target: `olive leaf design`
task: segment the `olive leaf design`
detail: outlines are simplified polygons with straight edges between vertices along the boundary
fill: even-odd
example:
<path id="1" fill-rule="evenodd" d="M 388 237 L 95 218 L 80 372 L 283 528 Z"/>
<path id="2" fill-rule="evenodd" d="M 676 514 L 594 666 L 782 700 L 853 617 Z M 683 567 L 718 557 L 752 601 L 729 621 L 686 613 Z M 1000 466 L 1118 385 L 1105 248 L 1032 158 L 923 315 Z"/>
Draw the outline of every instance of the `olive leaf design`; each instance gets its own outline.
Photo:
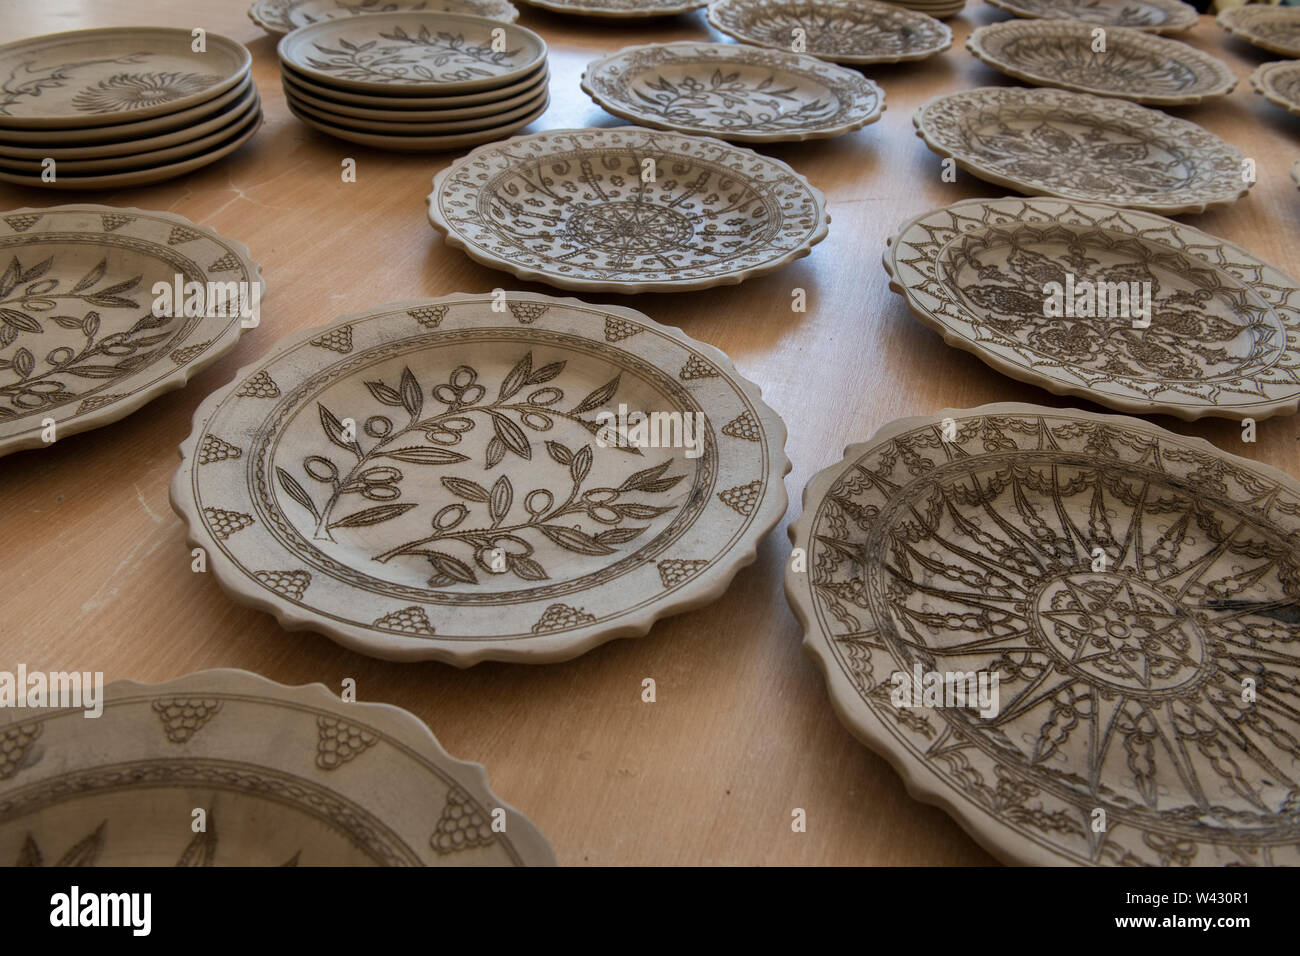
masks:
<path id="1" fill-rule="evenodd" d="M 314 454 L 303 458 L 303 471 L 310 480 L 327 486 L 330 494 L 320 506 L 304 484 L 282 467 L 276 467 L 277 482 L 287 495 L 312 515 L 316 540 L 332 540 L 335 529 L 371 526 L 397 518 L 420 503 L 399 500 L 404 473 L 399 465 L 444 466 L 467 463 L 470 457 L 452 449 L 479 426 L 492 429 L 483 452 L 483 471 L 491 472 L 510 454 L 531 462 L 534 450 L 528 432 L 546 433 L 561 419 L 595 435 L 602 425 L 589 416 L 616 396 L 622 374 L 596 388 L 566 411 L 560 407 L 565 391 L 549 384 L 565 370 L 565 360 L 536 367 L 530 350 L 506 373 L 491 401 L 476 369 L 463 364 L 427 393 L 408 366 L 397 383 L 366 381 L 371 397 L 383 406 L 401 410 L 407 422 L 399 425 L 387 413 L 368 416 L 361 426 L 369 447 L 330 409 L 318 402 L 318 412 L 324 437 L 354 461 L 346 469 L 329 456 Z M 375 556 L 378 563 L 412 555 L 427 560 L 433 569 L 429 586 L 480 583 L 476 569 L 493 574 L 509 573 L 528 581 L 549 579 L 546 569 L 536 560 L 534 544 L 544 540 L 575 554 L 603 557 L 648 529 L 623 523 L 653 519 L 672 508 L 628 499 L 635 494 L 662 494 L 677 485 L 686 475 L 667 475 L 672 458 L 629 474 L 617 487 L 586 487 L 594 463 L 591 443 L 574 449 L 552 438 L 543 443 L 549 458 L 567 471 L 567 486 L 561 495 L 541 486 L 521 492 L 504 473 L 488 484 L 462 475 L 443 475 L 441 485 L 456 500 L 434 513 L 430 534 L 402 543 Z M 343 499 L 356 495 L 378 504 L 335 518 L 335 513 Z M 592 534 L 559 522 L 580 514 L 602 529 Z M 617 452 L 641 456 L 641 449 L 617 447 Z"/>
<path id="2" fill-rule="evenodd" d="M 675 83 L 663 75 L 632 91 L 647 111 L 664 119 L 691 126 L 715 124 L 723 128 L 753 131 L 774 131 L 801 127 L 834 114 L 834 105 L 820 98 L 799 103 L 793 86 L 778 87 L 772 74 L 755 84 L 742 80 L 737 70 L 726 74 L 715 68 L 707 80 L 689 74 Z M 795 109 L 788 109 L 786 104 L 798 104 Z"/>

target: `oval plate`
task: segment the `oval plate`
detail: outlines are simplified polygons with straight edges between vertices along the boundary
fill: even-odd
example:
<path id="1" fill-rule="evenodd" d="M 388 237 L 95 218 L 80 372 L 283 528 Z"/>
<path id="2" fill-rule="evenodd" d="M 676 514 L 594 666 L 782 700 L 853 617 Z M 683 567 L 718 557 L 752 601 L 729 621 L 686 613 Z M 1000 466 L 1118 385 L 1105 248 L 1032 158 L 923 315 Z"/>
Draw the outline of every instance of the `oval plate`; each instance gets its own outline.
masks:
<path id="1" fill-rule="evenodd" d="M 171 487 L 171 500 L 222 586 L 240 601 L 273 613 L 287 629 L 313 629 L 358 652 L 393 660 L 439 660 L 462 667 L 485 659 L 537 663 L 570 659 L 610 639 L 643 635 L 656 619 L 716 600 L 785 511 L 785 427 L 722 353 L 631 310 L 513 291 L 502 300 L 486 293 L 391 304 L 291 337 L 202 403 Z M 617 429 L 619 411 L 659 413 L 644 435 Z"/>

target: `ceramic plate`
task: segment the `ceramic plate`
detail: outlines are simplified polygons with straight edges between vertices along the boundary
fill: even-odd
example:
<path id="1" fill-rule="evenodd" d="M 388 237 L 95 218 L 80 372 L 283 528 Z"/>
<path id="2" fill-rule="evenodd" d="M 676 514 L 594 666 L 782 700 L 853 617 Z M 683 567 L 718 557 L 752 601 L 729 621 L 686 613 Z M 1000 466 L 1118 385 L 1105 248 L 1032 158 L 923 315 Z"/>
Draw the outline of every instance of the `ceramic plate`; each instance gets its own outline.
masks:
<path id="1" fill-rule="evenodd" d="M 282 61 L 321 85 L 372 94 L 386 94 L 394 90 L 424 94 L 465 93 L 499 88 L 522 80 L 545 64 L 546 44 L 538 34 L 514 24 L 452 13 L 396 13 L 368 15 L 326 22 L 296 30 L 281 40 L 276 51 Z M 505 50 L 493 50 L 494 32 L 505 32 Z"/>
<path id="2" fill-rule="evenodd" d="M 643 18 L 667 16 L 687 12 L 707 5 L 710 0 L 522 0 L 528 5 L 546 9 L 554 12 L 599 18 Z"/>
<path id="3" fill-rule="evenodd" d="M 721 0 L 708 6 L 707 18 L 714 27 L 744 43 L 790 51 L 795 31 L 803 31 L 807 54 L 840 63 L 851 64 L 887 63 L 923 59 L 947 49 L 953 43 L 951 29 L 930 16 L 876 0 Z"/>
<path id="4" fill-rule="evenodd" d="M 1253 89 L 1271 102 L 1293 113 L 1300 114 L 1300 60 L 1290 60 L 1262 64 L 1249 76 Z"/>
<path id="5" fill-rule="evenodd" d="M 286 10 L 285 19 L 293 29 L 328 20 L 349 18 L 353 15 L 413 11 L 448 12 L 480 16 L 512 23 L 519 17 L 518 9 L 506 0 L 304 0 L 293 4 Z"/>
<path id="6" fill-rule="evenodd" d="M 53 182 L 44 182 L 37 176 L 0 171 L 0 181 L 35 187 L 60 190 L 117 189 L 152 184 L 192 172 L 225 157 L 249 141 L 261 126 L 262 116 L 260 111 L 253 121 L 207 152 L 175 162 L 120 172 L 84 176 L 72 175 L 61 175 Z"/>
<path id="7" fill-rule="evenodd" d="M 1006 198 L 960 202 L 909 220 L 890 241 L 884 259 L 893 290 L 903 295 L 918 318 L 952 345 L 974 353 L 997 370 L 1020 380 L 1132 413 L 1262 419 L 1277 413 L 1294 413 L 1300 403 L 1300 283 L 1241 247 L 1153 214 L 1067 200 Z"/>
<path id="8" fill-rule="evenodd" d="M 715 139 L 622 127 L 548 131 L 480 147 L 436 175 L 429 201 L 429 218 L 451 243 L 485 265 L 562 288 L 623 293 L 683 291 L 736 283 L 775 270 L 808 253 L 828 232 L 824 196 L 785 163 Z"/>
<path id="9" fill-rule="evenodd" d="M 1133 418 L 1006 403 L 894 421 L 810 481 L 791 538 L 806 555 L 806 572 L 787 571 L 786 594 L 805 631 L 805 648 L 823 669 L 836 714 L 860 740 L 889 759 L 915 797 L 944 807 L 984 847 L 1009 863 L 1061 865 L 1295 865 L 1300 862 L 1295 784 L 1280 770 L 1300 758 L 1300 654 L 1294 640 L 1300 620 L 1300 483 L 1278 471 Z M 978 708 L 964 706 L 956 691 L 973 690 Z"/>
<path id="10" fill-rule="evenodd" d="M 282 71 L 281 78 L 287 95 L 297 102 L 336 114 L 341 121 L 349 118 L 409 122 L 436 122 L 477 117 L 492 117 L 535 99 L 547 90 L 549 77 L 544 73 L 534 84 L 518 94 L 501 99 L 462 107 L 423 110 L 402 108 L 380 109 L 361 107 L 324 98 L 307 91 L 288 71 Z"/>
<path id="11" fill-rule="evenodd" d="M 878 120 L 885 107 L 883 90 L 861 74 L 809 56 L 779 52 L 739 44 L 673 43 L 629 47 L 588 65 L 581 79 L 582 88 L 607 112 L 640 125 L 680 132 L 713 135 L 734 142 L 770 142 L 827 138 L 842 135 Z"/>
<path id="12" fill-rule="evenodd" d="M 190 30 L 155 27 L 124 27 L 73 31 L 30 38 L 0 45 L 0 126 L 19 129 L 78 128 L 140 120 L 193 107 L 233 87 L 249 72 L 252 57 L 244 46 L 216 33 L 208 33 L 205 53 L 192 52 Z"/>
<path id="13" fill-rule="evenodd" d="M 174 214 L 98 205 L 67 205 L 0 212 L 0 399 L 0 455 L 28 448 L 45 447 L 41 434 L 43 419 L 54 419 L 58 439 L 119 420 L 164 392 L 181 387 L 193 375 L 233 348 L 242 330 L 239 318 L 197 317 L 158 321 L 152 317 L 153 283 L 184 275 L 185 281 L 261 283 L 259 267 L 251 261 L 244 246 Z"/>
<path id="14" fill-rule="evenodd" d="M 1069 20 L 1013 20 L 980 27 L 969 35 L 966 46 L 978 59 L 1012 77 L 1035 84 L 1122 98 L 1151 105 L 1187 105 L 1226 95 L 1236 87 L 1237 77 L 1227 63 L 1180 42 L 1121 27 L 1107 27 L 1105 52 L 1094 52 L 1093 25 Z"/>
<path id="15" fill-rule="evenodd" d="M 991 4 L 1019 17 L 1075 20 L 1096 26 L 1131 28 L 1156 33 L 1171 33 L 1184 31 L 1196 25 L 1199 16 L 1196 8 L 1179 0 L 987 0 Z"/>
<path id="16" fill-rule="evenodd" d="M 286 79 L 295 89 L 329 101 L 358 107 L 388 111 L 397 110 L 438 110 L 494 103 L 524 92 L 549 79 L 549 72 L 545 65 L 519 82 L 476 93 L 429 96 L 387 95 L 373 96 L 336 89 L 316 84 L 287 64 L 281 63 L 282 82 Z"/>
<path id="17" fill-rule="evenodd" d="M 1300 9 L 1262 4 L 1252 4 L 1221 11 L 1216 18 L 1219 25 L 1230 33 L 1264 50 L 1292 57 L 1300 57 Z"/>
<path id="18" fill-rule="evenodd" d="M 519 118 L 502 124 L 490 124 L 462 132 L 433 135 L 408 135 L 375 133 L 325 122 L 302 112 L 290 103 L 289 110 L 307 125 L 321 132 L 343 140 L 385 150 L 401 152 L 426 152 L 457 149 L 503 138 L 535 121 L 546 111 L 550 99 L 544 97 L 539 107 Z"/>
<path id="19" fill-rule="evenodd" d="M 627 309 L 513 291 L 500 300 L 483 293 L 391 304 L 291 337 L 203 402 L 181 451 L 184 461 L 172 484 L 171 500 L 223 586 L 239 600 L 272 613 L 289 629 L 314 629 L 359 652 L 394 660 L 435 659 L 462 666 L 487 659 L 536 663 L 568 659 L 612 638 L 643 635 L 656 619 L 716 600 L 786 510 L 784 426 L 721 352 Z M 655 414 L 654 424 L 624 431 L 634 413 Z"/>
<path id="20" fill-rule="evenodd" d="M 1245 157 L 1238 149 L 1193 123 L 1125 101 L 1062 90 L 1007 88 L 974 88 L 933 98 L 914 114 L 914 126 L 929 147 L 980 178 L 1033 195 L 1045 194 L 1143 209 L 1171 216 L 1230 204 L 1248 192 L 1250 185 L 1244 181 Z"/>
<path id="21" fill-rule="evenodd" d="M 252 21 L 273 36 L 281 36 L 296 28 L 288 19 L 288 11 L 306 0 L 257 0 L 249 7 L 248 16 Z"/>
<path id="22" fill-rule="evenodd" d="M 344 703 L 322 684 L 286 687 L 244 670 L 205 670 L 160 685 L 118 681 L 105 688 L 102 715 L 88 720 L 82 710 L 8 711 L 0 720 L 0 861 L 9 866 L 299 866 L 555 865 L 554 852 L 534 825 L 491 793 L 482 766 L 450 758 L 425 724 L 407 711 L 381 703 Z M 194 832 L 195 808 L 204 809 L 205 830 Z"/>
<path id="23" fill-rule="evenodd" d="M 437 136 L 449 133 L 478 130 L 485 128 L 501 127 L 527 116 L 530 121 L 538 115 L 539 110 L 544 109 L 548 94 L 543 87 L 524 103 L 503 112 L 457 120 L 427 123 L 415 121 L 387 122 L 343 116 L 318 109 L 300 101 L 290 93 L 286 97 L 296 111 L 323 122 L 362 132 L 374 132 L 404 136 Z"/>

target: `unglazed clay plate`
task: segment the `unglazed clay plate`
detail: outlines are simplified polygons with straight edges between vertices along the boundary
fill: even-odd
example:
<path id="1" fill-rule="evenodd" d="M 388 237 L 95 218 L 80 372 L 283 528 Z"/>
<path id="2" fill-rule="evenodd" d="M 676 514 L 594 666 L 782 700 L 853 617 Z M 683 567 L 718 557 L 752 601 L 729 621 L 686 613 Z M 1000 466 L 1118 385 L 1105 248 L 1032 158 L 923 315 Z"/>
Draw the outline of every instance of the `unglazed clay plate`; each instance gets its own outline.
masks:
<path id="1" fill-rule="evenodd" d="M 709 0 L 523 0 L 526 4 L 558 13 L 600 18 L 645 18 L 666 16 L 683 13 L 706 6 Z"/>
<path id="2" fill-rule="evenodd" d="M 1125 101 L 1062 90 L 989 87 L 972 89 L 934 97 L 913 115 L 914 126 L 929 147 L 980 178 L 1033 195 L 1045 194 L 1130 207 L 1171 215 L 1231 204 L 1249 191 L 1244 154 L 1196 124 Z"/>
<path id="3" fill-rule="evenodd" d="M 477 130 L 492 126 L 501 127 L 527 116 L 530 122 L 544 108 L 548 95 L 546 88 L 541 88 L 530 98 L 521 104 L 500 113 L 442 122 L 399 121 L 388 122 L 357 118 L 336 114 L 317 108 L 298 100 L 293 94 L 286 91 L 288 101 L 296 111 L 323 122 L 358 131 L 398 134 L 404 136 L 434 136 L 448 133 Z"/>
<path id="4" fill-rule="evenodd" d="M 321 132 L 343 140 L 385 150 L 401 152 L 424 152 L 456 149 L 500 139 L 531 123 L 544 114 L 550 100 L 544 95 L 539 105 L 522 117 L 502 123 L 495 123 L 493 117 L 483 117 L 483 124 L 463 132 L 450 132 L 432 135 L 408 135 L 377 133 L 329 123 L 304 113 L 289 102 L 289 110 L 307 125 Z"/>
<path id="5" fill-rule="evenodd" d="M 1251 4 L 1225 10 L 1219 13 L 1216 19 L 1217 24 L 1230 33 L 1264 50 L 1292 57 L 1300 57 L 1300 8 L 1278 6 L 1266 4 Z"/>
<path id="6" fill-rule="evenodd" d="M 1094 25 L 1068 20 L 1013 20 L 976 28 L 967 39 L 967 49 L 983 62 L 1012 77 L 1035 84 L 1122 98 L 1151 105 L 1188 105 L 1227 95 L 1236 87 L 1237 77 L 1226 63 L 1181 42 L 1122 27 L 1107 27 L 1104 52 L 1095 52 Z"/>
<path id="7" fill-rule="evenodd" d="M 734 283 L 775 270 L 806 254 L 826 236 L 829 219 L 822 194 L 785 163 L 715 139 L 627 127 L 548 131 L 480 147 L 437 174 L 429 200 L 429 217 L 449 242 L 485 265 L 563 288 L 624 293 L 683 291 Z"/>
<path id="8" fill-rule="evenodd" d="M 154 319 L 152 286 L 158 281 L 173 285 L 178 273 L 188 282 L 237 282 L 264 285 L 244 246 L 171 213 L 95 205 L 67 205 L 0 212 L 0 455 L 42 446 L 43 420 L 53 419 L 58 439 L 121 419 L 160 394 L 181 387 L 193 375 L 233 348 L 242 330 L 239 316 Z"/>
<path id="9" fill-rule="evenodd" d="M 274 36 L 281 36 L 296 28 L 288 19 L 288 13 L 293 7 L 307 0 L 255 0 L 248 10 L 248 16 L 257 25 Z"/>
<path id="10" fill-rule="evenodd" d="M 332 102 L 377 110 L 437 110 L 495 103 L 526 91 L 549 79 L 548 69 L 545 64 L 522 80 L 506 86 L 475 93 L 431 96 L 410 96 L 397 93 L 375 96 L 327 87 L 315 83 L 282 61 L 281 68 L 282 83 L 287 81 L 295 89 Z"/>
<path id="11" fill-rule="evenodd" d="M 786 510 L 784 426 L 721 352 L 627 309 L 513 291 L 391 304 L 291 337 L 202 403 L 170 496 L 223 587 L 237 599 L 274 614 L 288 629 L 313 629 L 359 652 L 393 660 L 433 659 L 463 666 L 487 659 L 536 663 L 568 659 L 610 639 L 643 635 L 656 619 L 716 600 Z M 658 415 L 638 430 L 635 414 Z"/>
<path id="12" fill-rule="evenodd" d="M 1261 64 L 1249 77 L 1253 89 L 1272 103 L 1295 114 L 1300 114 L 1300 60 L 1290 60 Z"/>
<path id="13" fill-rule="evenodd" d="M 511 85 L 542 67 L 546 58 L 546 44 L 536 33 L 514 24 L 461 14 L 413 12 L 369 15 L 329 21 L 298 29 L 283 38 L 276 49 L 282 61 L 322 86 L 371 94 L 412 93 L 427 95 L 476 92 Z M 494 50 L 494 33 L 502 30 L 506 49 Z"/>
<path id="14" fill-rule="evenodd" d="M 485 17 L 506 22 L 514 22 L 519 16 L 519 10 L 506 0 L 303 0 L 293 4 L 286 10 L 284 18 L 293 29 L 329 20 L 348 18 L 355 15 L 415 11 L 446 12 Z"/>
<path id="15" fill-rule="evenodd" d="M 505 112 L 530 101 L 547 90 L 549 76 L 544 72 L 536 82 L 519 94 L 501 99 L 449 109 L 366 108 L 321 97 L 307 89 L 289 71 L 282 71 L 281 78 L 287 96 L 300 103 L 339 115 L 340 120 L 351 118 L 389 121 L 422 122 L 438 122 L 478 117 L 489 117 Z"/>
<path id="16" fill-rule="evenodd" d="M 707 17 L 712 26 L 744 43 L 789 51 L 797 35 L 806 43 L 803 53 L 844 64 L 869 64 L 919 60 L 946 50 L 953 42 L 950 28 L 926 14 L 875 0 L 720 0 L 708 6 Z"/>
<path id="17" fill-rule="evenodd" d="M 911 219 L 890 240 L 884 259 L 893 290 L 903 295 L 916 316 L 950 344 L 973 353 L 998 370 L 1017 379 L 1133 413 L 1261 419 L 1277 413 L 1295 413 L 1300 400 L 1300 283 L 1241 247 L 1153 214 L 1067 200 L 1008 198 L 964 201 Z"/>
<path id="18" fill-rule="evenodd" d="M 1133 418 L 1006 403 L 894 421 L 811 480 L 791 538 L 806 555 L 806 572 L 793 563 L 786 574 L 786 594 L 805 631 L 805 648 L 823 669 L 835 713 L 861 741 L 890 760 L 915 797 L 941 806 L 990 852 L 1011 863 L 1065 865 L 1295 865 L 1300 862 L 1295 785 L 1284 771 L 1300 757 L 1297 688 L 1300 683 L 1300 483 L 1278 471 Z M 979 708 L 963 706 L 956 689 L 971 691 Z"/>
<path id="19" fill-rule="evenodd" d="M 155 27 L 121 27 L 64 32 L 20 40 L 0 47 L 0 127 L 21 129 L 78 128 L 135 121 L 192 108 L 235 86 L 250 71 L 251 55 L 244 46 L 219 34 L 207 33 L 205 53 L 193 52 L 190 30 Z"/>
<path id="20" fill-rule="evenodd" d="M 105 687 L 102 715 L 87 719 L 82 710 L 6 711 L 0 718 L 0 863 L 11 866 L 443 866 L 554 865 L 554 852 L 533 824 L 490 792 L 482 766 L 451 758 L 422 721 L 403 709 L 380 703 L 343 702 L 322 684 L 287 687 L 244 670 L 207 670 L 156 685 L 119 681 Z"/>
<path id="21" fill-rule="evenodd" d="M 1086 23 L 1091 26 L 1124 27 L 1161 34 L 1185 31 L 1196 25 L 1199 16 L 1196 8 L 1179 0 L 987 0 L 990 4 L 1022 18 L 1068 19 Z"/>
<path id="22" fill-rule="evenodd" d="M 806 55 L 784 53 L 745 45 L 683 42 L 629 47 L 588 65 L 581 78 L 582 89 L 609 113 L 640 125 L 686 133 L 712 135 L 734 142 L 798 141 L 839 136 L 878 120 L 884 109 L 885 92 L 861 74 Z"/>

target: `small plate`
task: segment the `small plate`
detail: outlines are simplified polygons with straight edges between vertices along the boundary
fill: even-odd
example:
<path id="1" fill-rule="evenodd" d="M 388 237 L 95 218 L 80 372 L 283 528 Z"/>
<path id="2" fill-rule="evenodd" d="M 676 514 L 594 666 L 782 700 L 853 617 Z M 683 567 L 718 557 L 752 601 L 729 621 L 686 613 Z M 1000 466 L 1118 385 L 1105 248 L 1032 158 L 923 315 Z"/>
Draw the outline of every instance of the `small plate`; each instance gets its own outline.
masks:
<path id="1" fill-rule="evenodd" d="M 295 6 L 307 0 L 255 0 L 248 10 L 248 16 L 254 23 L 273 36 L 282 36 L 296 28 L 288 19 L 288 12 Z"/>
<path id="2" fill-rule="evenodd" d="M 648 18 L 669 16 L 688 12 L 706 6 L 710 0 L 522 0 L 528 5 L 558 13 L 597 18 Z"/>
<path id="3" fill-rule="evenodd" d="M 805 255 L 828 233 L 824 196 L 785 163 L 715 139 L 626 127 L 546 131 L 479 148 L 437 173 L 429 200 L 429 218 L 451 243 L 484 265 L 566 289 L 624 293 L 687 291 L 732 284 L 774 271 Z"/>
<path id="4" fill-rule="evenodd" d="M 449 12 L 484 17 L 505 22 L 515 22 L 519 15 L 518 9 L 506 0 L 302 0 L 287 7 L 284 18 L 292 29 L 330 20 L 345 19 L 352 16 L 414 11 L 429 12 Z"/>
<path id="5" fill-rule="evenodd" d="M 1110 206 L 1047 198 L 962 201 L 911 219 L 890 239 L 883 259 L 894 291 L 904 296 L 914 315 L 953 346 L 971 352 L 1002 373 L 1061 394 L 1075 395 L 1129 413 L 1261 420 L 1272 415 L 1295 413 L 1300 401 L 1300 282 L 1242 248 L 1165 217 Z"/>
<path id="6" fill-rule="evenodd" d="M 42 439 L 43 419 L 54 419 L 58 439 L 119 420 L 162 393 L 182 387 L 188 379 L 233 348 L 241 332 L 240 317 L 180 317 L 158 323 L 152 318 L 153 283 L 172 283 L 179 272 L 189 281 L 266 285 L 244 246 L 175 214 L 120 207 L 77 204 L 0 212 L 0 435 L 0 455 L 47 445 Z"/>
<path id="7" fill-rule="evenodd" d="M 254 121 L 244 126 L 242 130 L 207 152 L 176 162 L 116 173 L 90 176 L 60 176 L 53 182 L 42 181 L 39 176 L 17 174 L 0 171 L 0 181 L 35 187 L 62 190 L 115 189 L 152 184 L 192 172 L 225 157 L 249 141 L 261 126 L 263 117 L 259 111 Z"/>
<path id="8" fill-rule="evenodd" d="M 340 120 L 353 119 L 411 122 L 439 122 L 476 117 L 490 117 L 509 110 L 530 101 L 547 91 L 549 78 L 545 73 L 533 84 L 519 94 L 474 105 L 444 109 L 364 108 L 322 97 L 309 91 L 288 71 L 282 71 L 281 76 L 286 95 L 297 102 L 337 115 Z"/>
<path id="9" fill-rule="evenodd" d="M 989 86 L 934 97 L 913 115 L 914 126 L 929 148 L 982 179 L 1030 194 L 1109 203 L 1173 216 L 1228 205 L 1247 194 L 1251 184 L 1244 182 L 1245 157 L 1238 149 L 1197 125 L 1126 101 L 1063 90 Z"/>
<path id="10" fill-rule="evenodd" d="M 1034 84 L 1122 98 L 1149 105 L 1188 105 L 1227 95 L 1236 87 L 1237 77 L 1228 64 L 1181 42 L 1122 27 L 1107 27 L 1105 52 L 1095 52 L 1094 26 L 1075 20 L 1011 20 L 977 28 L 967 39 L 967 49 L 981 61 L 1010 76 Z"/>
<path id="11" fill-rule="evenodd" d="M 657 619 L 716 600 L 785 511 L 785 427 L 722 353 L 631 310 L 513 291 L 500 298 L 489 293 L 390 304 L 290 337 L 202 403 L 170 495 L 221 585 L 237 599 L 274 614 L 289 629 L 314 629 L 358 652 L 394 660 L 438 660 L 464 667 L 485 659 L 537 663 L 568 659 L 610 639 L 643 635 Z M 659 414 L 653 440 L 617 429 L 619 412 Z"/>
<path id="12" fill-rule="evenodd" d="M 952 46 L 952 31 L 944 24 L 926 14 L 875 0 L 720 0 L 708 6 L 707 19 L 716 29 L 746 44 L 791 51 L 793 39 L 801 32 L 807 47 L 799 52 L 839 63 L 860 65 L 918 60 L 940 53 Z"/>
<path id="13" fill-rule="evenodd" d="M 791 537 L 807 561 L 787 566 L 785 593 L 805 632 L 805 648 L 823 670 L 835 714 L 862 742 L 888 759 L 915 797 L 946 809 L 984 848 L 1009 863 L 1041 865 L 1300 865 L 1293 780 L 1277 768 L 1292 766 L 1300 737 L 1296 690 L 1300 669 L 1300 484 L 1284 473 L 1135 418 L 1018 404 L 998 404 L 894 421 L 809 482 Z"/>
<path id="14" fill-rule="evenodd" d="M 539 110 L 544 108 L 549 93 L 543 88 L 522 104 L 499 113 L 443 122 L 386 122 L 343 116 L 316 108 L 299 100 L 291 93 L 286 92 L 288 101 L 296 111 L 322 122 L 361 132 L 373 132 L 406 136 L 439 136 L 450 133 L 480 130 L 485 128 L 500 127 L 526 116 L 535 117 Z"/>
<path id="15" fill-rule="evenodd" d="M 744 45 L 683 42 L 629 47 L 588 65 L 581 78 L 582 89 L 606 111 L 621 118 L 648 127 L 715 136 L 733 142 L 767 142 L 811 140 L 839 136 L 877 121 L 885 108 L 885 94 L 875 83 L 858 73 L 806 55 L 791 54 Z"/>
<path id="16" fill-rule="evenodd" d="M 1300 114 L 1300 60 L 1288 60 L 1262 64 L 1249 76 L 1253 89 L 1272 103 L 1295 114 Z"/>
<path id="17" fill-rule="evenodd" d="M 1224 10 L 1218 14 L 1216 21 L 1224 30 L 1264 50 L 1292 57 L 1300 57 L 1300 8 L 1278 6 L 1266 4 L 1251 4 Z"/>
<path id="18" fill-rule="evenodd" d="M 102 715 L 88 720 L 83 710 L 8 711 L 0 720 L 0 859 L 5 866 L 412 866 L 555 865 L 554 851 L 532 823 L 489 791 L 483 766 L 451 758 L 423 722 L 408 712 L 386 704 L 342 701 L 322 684 L 287 687 L 245 670 L 204 670 L 159 685 L 117 681 L 105 687 Z M 204 809 L 206 828 L 195 834 L 195 808 Z"/>
<path id="19" fill-rule="evenodd" d="M 408 96 L 400 94 L 373 96 L 322 86 L 293 69 L 291 65 L 281 62 L 282 84 L 285 77 L 294 88 L 327 101 L 378 110 L 439 110 L 495 103 L 532 89 L 540 82 L 549 82 L 549 69 L 544 65 L 521 81 L 502 87 L 475 93 L 440 96 Z"/>
<path id="20" fill-rule="evenodd" d="M 107 123 L 125 123 L 178 112 L 211 100 L 237 84 L 250 71 L 251 55 L 244 46 L 217 33 L 208 33 L 206 53 L 193 52 L 191 30 L 156 27 L 124 27 L 73 31 L 28 38 L 0 46 L 0 76 L 9 77 L 0 94 L 0 127 L 22 129 L 62 129 L 102 126 Z"/>
<path id="21" fill-rule="evenodd" d="M 296 29 L 280 41 L 277 50 L 280 60 L 323 86 L 383 95 L 396 91 L 426 95 L 475 92 L 507 86 L 527 77 L 545 63 L 547 50 L 544 40 L 532 31 L 517 25 L 463 14 L 413 12 L 359 16 Z M 495 31 L 505 32 L 505 50 L 493 50 Z"/>
<path id="22" fill-rule="evenodd" d="M 461 148 L 500 139 L 528 125 L 545 114 L 550 98 L 545 94 L 540 106 L 521 118 L 501 124 L 489 125 L 459 133 L 423 136 L 374 133 L 328 123 L 302 112 L 290 103 L 289 110 L 305 124 L 321 132 L 343 140 L 380 149 L 399 152 L 430 152 Z"/>
<path id="23" fill-rule="evenodd" d="M 1182 32 L 1196 25 L 1199 13 L 1196 8 L 1179 0 L 987 0 L 990 4 L 1022 18 L 1069 19 L 1094 26 L 1125 27 L 1160 34 Z"/>

